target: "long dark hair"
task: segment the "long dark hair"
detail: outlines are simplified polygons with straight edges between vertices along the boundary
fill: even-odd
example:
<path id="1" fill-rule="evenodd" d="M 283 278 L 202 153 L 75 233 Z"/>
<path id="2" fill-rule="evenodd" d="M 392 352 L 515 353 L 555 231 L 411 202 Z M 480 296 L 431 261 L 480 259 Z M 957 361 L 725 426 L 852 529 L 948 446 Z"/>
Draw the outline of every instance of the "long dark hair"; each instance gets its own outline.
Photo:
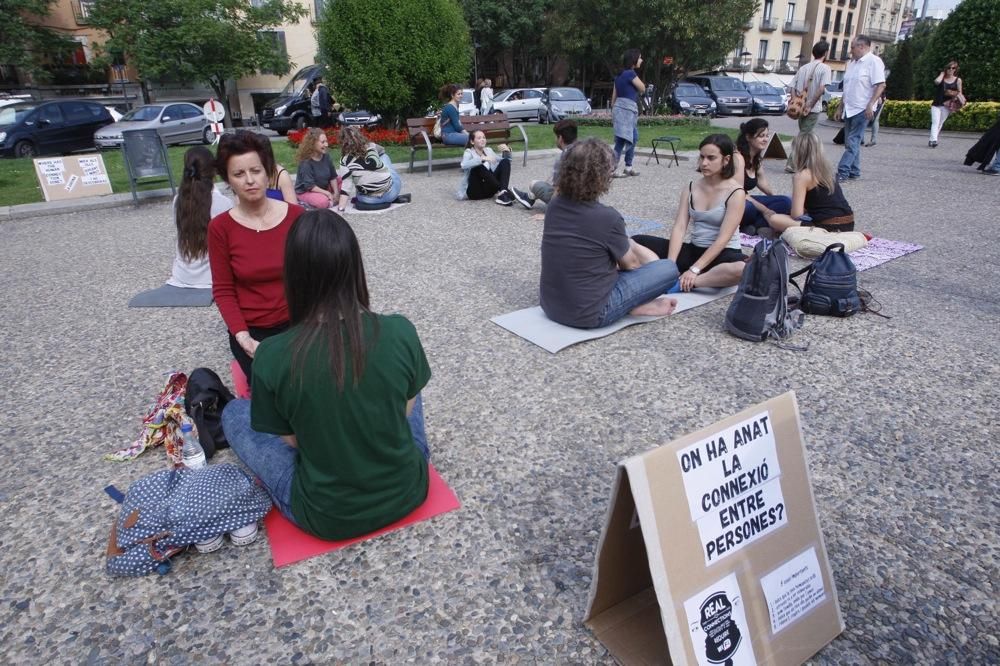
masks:
<path id="1" fill-rule="evenodd" d="M 181 257 L 188 262 L 204 257 L 207 251 L 207 230 L 211 217 L 211 213 L 213 182 L 216 174 L 215 159 L 211 152 L 203 146 L 196 146 L 187 150 L 184 156 L 184 167 L 175 207 L 175 220 L 178 238 L 178 247 Z"/>
<path id="2" fill-rule="evenodd" d="M 316 209 L 302 214 L 294 223 L 288 234 L 285 250 L 285 293 L 292 325 L 297 329 L 292 345 L 292 374 L 301 377 L 312 347 L 322 339 L 329 358 L 330 371 L 340 390 L 344 388 L 349 367 L 355 387 L 364 373 L 368 345 L 363 335 L 364 315 L 369 312 L 369 295 L 359 244 L 351 227 L 341 216 L 328 209 Z M 371 317 L 371 342 L 377 337 L 377 320 Z"/>
<path id="3" fill-rule="evenodd" d="M 723 179 L 727 179 L 732 178 L 735 174 L 735 165 L 732 158 L 735 152 L 735 146 L 731 138 L 725 134 L 718 133 L 706 136 L 699 145 L 699 150 L 707 145 L 714 145 L 719 149 L 722 156 L 730 158 L 728 164 L 724 165 L 720 174 Z"/>
<path id="4" fill-rule="evenodd" d="M 760 118 L 753 118 L 740 125 L 740 133 L 737 139 L 736 146 L 743 157 L 746 165 L 752 168 L 756 174 L 762 162 L 763 156 L 761 153 L 751 159 L 750 153 L 749 138 L 755 137 L 760 130 L 769 128 L 767 120 Z"/>

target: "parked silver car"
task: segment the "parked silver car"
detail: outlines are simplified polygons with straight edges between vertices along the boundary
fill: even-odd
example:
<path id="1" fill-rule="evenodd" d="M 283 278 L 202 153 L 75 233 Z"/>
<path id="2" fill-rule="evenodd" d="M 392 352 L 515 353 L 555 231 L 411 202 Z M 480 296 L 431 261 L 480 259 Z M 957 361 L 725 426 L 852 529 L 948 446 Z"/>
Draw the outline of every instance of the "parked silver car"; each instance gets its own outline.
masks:
<path id="1" fill-rule="evenodd" d="M 563 119 L 588 115 L 592 113 L 590 101 L 580 89 L 568 87 L 554 87 L 548 89 L 547 94 L 543 96 L 541 107 L 538 113 L 538 123 L 555 122 Z"/>
<path id="2" fill-rule="evenodd" d="M 491 113 L 503 112 L 510 119 L 534 120 L 538 118 L 544 95 L 544 90 L 537 88 L 516 88 L 502 91 L 494 97 Z"/>
<path id="3" fill-rule="evenodd" d="M 161 104 L 145 105 L 132 110 L 123 116 L 121 120 L 98 130 L 93 137 L 98 148 L 112 148 L 122 146 L 122 130 L 156 129 L 165 145 L 171 145 L 188 142 L 199 141 L 209 145 L 215 139 L 210 124 L 201 107 L 190 103 Z"/>
<path id="4" fill-rule="evenodd" d="M 825 86 L 824 92 L 821 98 L 822 107 L 825 111 L 829 103 L 832 99 L 840 99 L 843 95 L 843 80 L 830 83 Z"/>

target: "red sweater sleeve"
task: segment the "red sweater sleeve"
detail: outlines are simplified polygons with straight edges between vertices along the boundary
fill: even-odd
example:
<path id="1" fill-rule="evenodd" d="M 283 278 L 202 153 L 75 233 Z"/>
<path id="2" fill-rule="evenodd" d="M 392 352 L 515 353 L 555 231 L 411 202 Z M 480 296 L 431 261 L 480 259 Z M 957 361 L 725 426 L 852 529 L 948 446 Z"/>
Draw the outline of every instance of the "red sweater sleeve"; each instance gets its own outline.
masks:
<path id="1" fill-rule="evenodd" d="M 235 334 L 248 328 L 237 298 L 236 282 L 233 270 L 229 232 L 236 223 L 226 211 L 215 218 L 210 223 L 208 231 L 208 248 L 209 260 L 212 277 L 212 288 L 213 296 L 222 317 L 230 332 Z"/>

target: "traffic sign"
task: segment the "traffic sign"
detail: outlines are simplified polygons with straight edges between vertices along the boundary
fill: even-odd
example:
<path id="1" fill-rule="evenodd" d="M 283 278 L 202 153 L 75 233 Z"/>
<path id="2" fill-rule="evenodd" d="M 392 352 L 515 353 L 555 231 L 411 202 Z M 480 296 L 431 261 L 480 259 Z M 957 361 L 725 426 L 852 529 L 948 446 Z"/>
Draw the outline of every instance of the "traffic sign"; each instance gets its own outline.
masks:
<path id="1" fill-rule="evenodd" d="M 209 121 L 215 123 L 221 122 L 225 117 L 225 110 L 224 106 L 213 98 L 211 98 L 203 107 L 204 113 Z"/>

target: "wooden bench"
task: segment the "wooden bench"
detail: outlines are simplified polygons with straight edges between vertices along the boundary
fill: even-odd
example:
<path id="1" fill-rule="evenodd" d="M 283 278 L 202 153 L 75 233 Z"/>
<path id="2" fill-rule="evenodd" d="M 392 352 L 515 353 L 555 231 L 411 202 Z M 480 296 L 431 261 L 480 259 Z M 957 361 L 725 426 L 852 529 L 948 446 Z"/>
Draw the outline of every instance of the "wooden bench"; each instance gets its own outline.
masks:
<path id="1" fill-rule="evenodd" d="M 501 113 L 482 116 L 461 116 L 461 122 L 464 130 L 471 133 L 480 129 L 486 133 L 487 145 L 523 143 L 523 166 L 527 165 L 528 137 L 520 125 L 512 125 L 506 115 Z M 433 146 L 437 145 L 441 146 L 446 145 L 433 136 L 433 128 L 437 117 L 408 118 L 407 125 L 411 147 L 409 170 L 412 174 L 416 151 L 426 148 L 427 154 L 427 176 L 432 174 Z M 512 137 L 512 127 L 519 131 L 520 137 Z"/>

